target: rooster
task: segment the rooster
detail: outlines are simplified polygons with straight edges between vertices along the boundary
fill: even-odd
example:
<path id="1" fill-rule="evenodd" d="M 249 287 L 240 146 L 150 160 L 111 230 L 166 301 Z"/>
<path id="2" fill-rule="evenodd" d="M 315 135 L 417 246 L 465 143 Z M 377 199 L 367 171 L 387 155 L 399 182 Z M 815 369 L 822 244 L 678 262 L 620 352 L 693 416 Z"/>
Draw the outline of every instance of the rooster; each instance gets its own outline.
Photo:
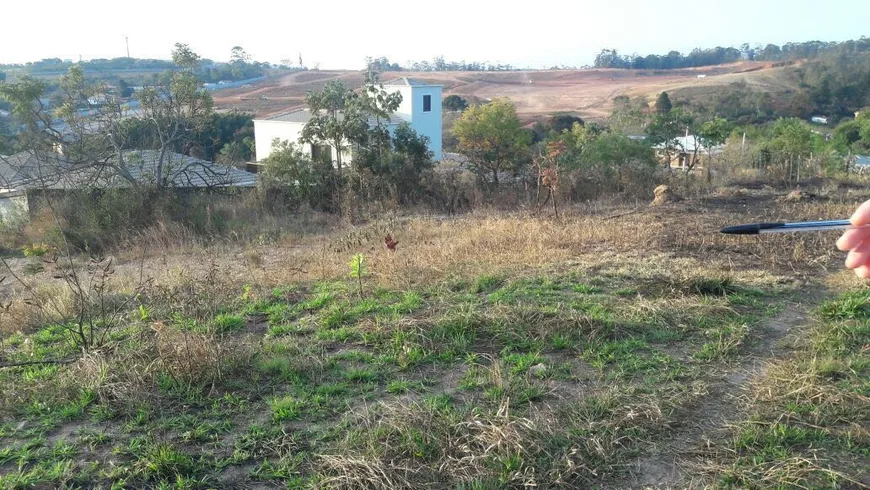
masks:
<path id="1" fill-rule="evenodd" d="M 394 240 L 390 234 L 387 234 L 384 239 L 384 243 L 387 249 L 391 251 L 391 252 L 395 252 L 397 247 L 398 241 Z"/>

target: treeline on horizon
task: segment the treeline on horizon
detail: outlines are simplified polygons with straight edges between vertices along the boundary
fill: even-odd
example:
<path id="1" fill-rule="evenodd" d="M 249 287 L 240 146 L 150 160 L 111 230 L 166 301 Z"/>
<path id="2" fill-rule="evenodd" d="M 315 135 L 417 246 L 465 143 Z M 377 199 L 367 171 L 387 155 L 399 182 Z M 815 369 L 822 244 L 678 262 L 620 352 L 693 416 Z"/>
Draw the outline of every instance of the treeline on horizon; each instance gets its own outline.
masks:
<path id="1" fill-rule="evenodd" d="M 509 64 L 470 61 L 448 61 L 442 56 L 437 56 L 430 62 L 425 60 L 421 61 L 409 61 L 403 66 L 395 62 L 391 62 L 387 57 L 365 57 L 366 70 L 375 72 L 392 71 L 420 71 L 424 72 L 431 71 L 514 71 L 519 69 L 513 65 Z"/>
<path id="2" fill-rule="evenodd" d="M 4 70 L 23 69 L 27 74 L 34 75 L 59 74 L 65 73 L 74 65 L 80 66 L 86 72 L 107 74 L 119 71 L 155 71 L 180 69 L 171 60 L 145 59 L 122 57 L 110 59 L 95 59 L 78 62 L 56 58 L 49 58 L 23 64 L 0 64 L 0 73 Z M 228 62 L 218 62 L 208 59 L 202 59 L 197 77 L 204 82 L 217 82 L 223 80 L 233 81 L 257 77 L 264 75 L 266 69 L 275 67 L 284 68 L 291 68 L 287 65 L 274 65 L 264 62 L 241 60 L 232 60 Z"/>
<path id="3" fill-rule="evenodd" d="M 840 42 L 824 42 L 820 41 L 792 42 L 779 46 L 774 44 L 750 46 L 747 42 L 739 47 L 718 47 L 707 49 L 697 48 L 685 55 L 677 51 L 672 51 L 665 55 L 651 54 L 644 56 L 638 54 L 622 55 L 615 49 L 603 49 L 596 57 L 593 67 L 600 68 L 644 69 L 677 69 L 719 65 L 736 62 L 741 60 L 777 62 L 816 58 L 822 56 L 846 56 L 870 52 L 870 38 L 863 36 L 859 39 Z"/>

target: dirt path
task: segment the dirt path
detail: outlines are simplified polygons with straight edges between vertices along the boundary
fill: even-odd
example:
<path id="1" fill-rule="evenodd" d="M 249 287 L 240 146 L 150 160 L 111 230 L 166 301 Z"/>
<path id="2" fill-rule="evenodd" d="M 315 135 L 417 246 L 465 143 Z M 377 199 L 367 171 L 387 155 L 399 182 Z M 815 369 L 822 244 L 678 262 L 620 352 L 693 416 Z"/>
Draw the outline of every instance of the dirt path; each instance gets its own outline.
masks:
<path id="1" fill-rule="evenodd" d="M 808 312 L 817 301 L 809 299 L 808 304 L 786 304 L 785 309 L 762 325 L 761 331 L 756 334 L 756 343 L 748 349 L 748 353 L 737 364 L 715 373 L 712 377 L 706 393 L 680 417 L 685 422 L 668 433 L 669 437 L 665 440 L 648 455 L 638 458 L 630 468 L 634 476 L 631 488 L 656 489 L 693 488 L 702 487 L 703 483 L 692 477 L 690 471 L 682 471 L 681 462 L 693 460 L 697 454 L 708 442 L 721 438 L 723 429 L 729 420 L 733 420 L 738 411 L 738 397 L 745 391 L 752 379 L 763 374 L 769 362 L 787 356 L 789 349 L 780 345 L 786 338 L 808 325 Z"/>

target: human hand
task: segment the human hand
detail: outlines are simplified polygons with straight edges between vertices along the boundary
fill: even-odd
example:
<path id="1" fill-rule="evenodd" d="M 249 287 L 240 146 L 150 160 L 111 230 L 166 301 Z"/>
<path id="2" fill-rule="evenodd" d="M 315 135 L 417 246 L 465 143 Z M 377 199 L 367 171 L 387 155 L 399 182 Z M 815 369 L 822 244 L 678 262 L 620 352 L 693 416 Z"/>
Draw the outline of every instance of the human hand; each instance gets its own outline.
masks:
<path id="1" fill-rule="evenodd" d="M 837 240 L 837 247 L 842 251 L 849 251 L 845 263 L 846 267 L 852 269 L 858 277 L 866 279 L 870 278 L 870 227 L 865 228 L 848 230 Z M 857 226 L 870 225 L 870 199 L 859 206 L 850 219 L 852 225 Z"/>

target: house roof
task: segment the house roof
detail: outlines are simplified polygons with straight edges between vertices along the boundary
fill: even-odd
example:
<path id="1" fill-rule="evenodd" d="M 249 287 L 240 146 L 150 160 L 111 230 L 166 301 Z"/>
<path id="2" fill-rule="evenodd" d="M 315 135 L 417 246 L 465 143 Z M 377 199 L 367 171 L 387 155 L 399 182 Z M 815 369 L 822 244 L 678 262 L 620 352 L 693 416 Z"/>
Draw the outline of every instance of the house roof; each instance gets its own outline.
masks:
<path id="1" fill-rule="evenodd" d="M 118 173 L 115 158 L 110 159 L 107 164 L 73 163 L 59 154 L 49 154 L 38 157 L 28 152 L 22 152 L 12 156 L 0 158 L 0 187 L 16 190 L 29 189 L 71 189 L 89 187 L 121 188 L 130 186 L 130 182 Z M 171 187 L 182 188 L 227 187 L 256 187 L 257 179 L 255 174 L 231 167 L 216 164 L 176 153 L 166 153 L 164 157 L 164 171 Z M 133 179 L 140 183 L 153 182 L 160 160 L 160 150 L 129 150 L 123 152 L 125 167 Z"/>
<path id="2" fill-rule="evenodd" d="M 430 84 L 422 81 L 407 77 L 400 77 L 383 83 L 384 87 L 391 86 L 438 86 L 440 85 Z"/>
<path id="3" fill-rule="evenodd" d="M 862 155 L 856 155 L 855 158 L 855 164 L 861 166 L 870 166 L 870 156 Z"/>
<path id="4" fill-rule="evenodd" d="M 300 109 L 289 112 L 277 115 L 266 118 L 266 120 L 287 122 L 291 122 L 306 123 L 311 119 L 311 112 L 307 109 Z"/>
<path id="5" fill-rule="evenodd" d="M 272 121 L 289 122 L 296 123 L 306 123 L 310 121 L 313 115 L 311 111 L 307 109 L 301 109 L 270 117 L 265 120 Z M 389 124 L 395 124 L 397 125 L 403 122 L 410 122 L 398 114 L 393 114 L 386 123 Z M 369 124 L 373 126 L 377 123 L 374 118 L 369 118 Z M 339 118 L 341 118 L 343 114 L 339 113 Z"/>
<path id="6" fill-rule="evenodd" d="M 694 151 L 697 145 L 698 151 L 707 151 L 707 146 L 703 144 L 701 140 L 696 138 L 694 135 L 688 135 L 675 138 L 671 143 L 672 145 L 680 148 L 684 151 L 690 152 Z M 659 149 L 665 148 L 665 143 L 661 143 L 653 147 Z"/>

